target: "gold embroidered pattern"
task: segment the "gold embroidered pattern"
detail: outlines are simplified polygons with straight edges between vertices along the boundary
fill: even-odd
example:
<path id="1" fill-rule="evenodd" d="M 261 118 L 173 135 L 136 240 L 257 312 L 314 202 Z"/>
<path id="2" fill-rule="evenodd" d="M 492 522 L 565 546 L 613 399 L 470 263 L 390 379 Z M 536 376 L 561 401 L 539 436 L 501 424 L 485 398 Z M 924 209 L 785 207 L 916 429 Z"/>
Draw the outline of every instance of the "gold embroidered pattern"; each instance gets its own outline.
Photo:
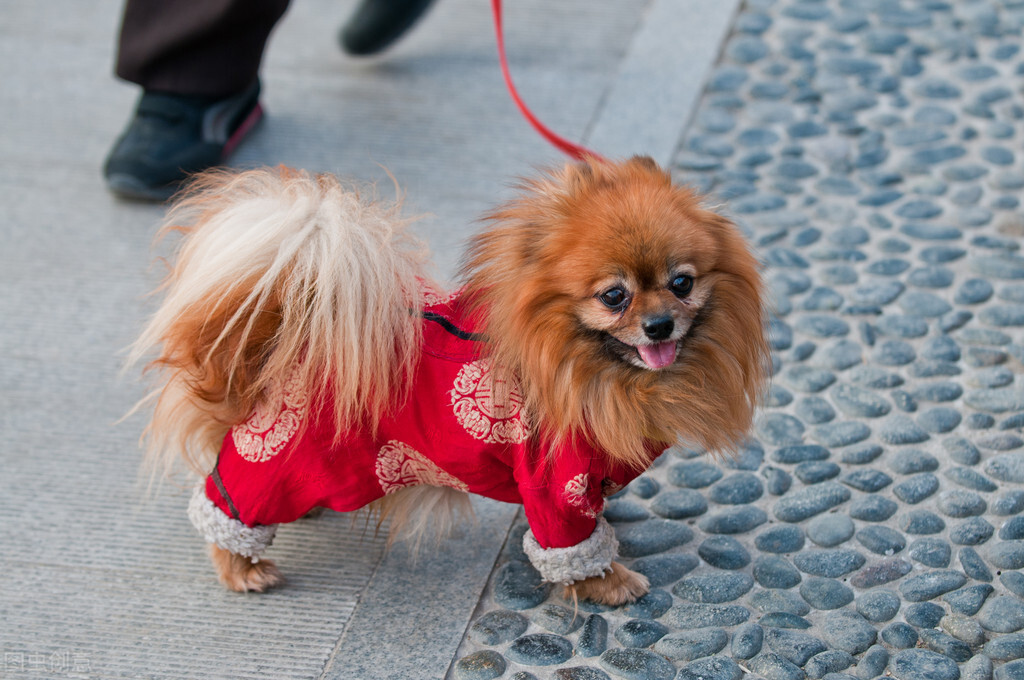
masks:
<path id="1" fill-rule="evenodd" d="M 246 461 L 256 463 L 268 461 L 284 449 L 298 430 L 305 415 L 308 397 L 299 390 L 298 379 L 298 371 L 294 371 L 287 381 L 281 386 L 275 386 L 268 390 L 267 398 L 260 403 L 246 422 L 233 428 L 231 432 L 232 439 L 239 454 Z"/>
<path id="2" fill-rule="evenodd" d="M 468 485 L 442 469 L 421 453 L 401 441 L 389 440 L 379 451 L 376 463 L 376 475 L 384 493 L 389 494 L 410 486 L 422 485 L 448 487 L 463 491 L 469 491 Z"/>
<path id="3" fill-rule="evenodd" d="M 457 375 L 450 395 L 454 413 L 459 424 L 474 437 L 488 443 L 522 443 L 528 436 L 528 426 L 522 407 L 522 397 L 517 384 L 493 377 L 489 360 L 484 359 L 465 364 Z"/>

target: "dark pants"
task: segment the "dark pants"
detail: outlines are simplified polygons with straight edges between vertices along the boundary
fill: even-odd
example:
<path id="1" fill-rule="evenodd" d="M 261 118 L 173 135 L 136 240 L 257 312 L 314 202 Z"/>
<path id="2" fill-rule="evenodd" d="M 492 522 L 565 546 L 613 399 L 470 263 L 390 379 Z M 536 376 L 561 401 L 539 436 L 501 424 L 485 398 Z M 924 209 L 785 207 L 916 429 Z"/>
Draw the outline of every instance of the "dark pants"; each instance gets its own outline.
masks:
<path id="1" fill-rule="evenodd" d="M 289 5 L 287 0 L 126 0 L 119 40 L 116 72 L 118 76 L 151 91 L 222 98 L 243 91 L 256 80 L 268 36 Z"/>

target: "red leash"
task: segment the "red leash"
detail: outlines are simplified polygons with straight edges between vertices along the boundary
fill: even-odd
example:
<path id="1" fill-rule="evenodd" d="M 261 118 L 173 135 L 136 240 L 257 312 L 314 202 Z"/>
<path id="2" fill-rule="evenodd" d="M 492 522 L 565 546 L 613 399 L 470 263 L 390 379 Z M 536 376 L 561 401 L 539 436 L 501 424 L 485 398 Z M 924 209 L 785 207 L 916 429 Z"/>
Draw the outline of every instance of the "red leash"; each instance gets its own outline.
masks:
<path id="1" fill-rule="evenodd" d="M 558 135 L 542 123 L 530 110 L 523 101 L 518 93 L 512 80 L 506 56 L 503 36 L 502 13 L 501 0 L 492 0 L 492 6 L 499 59 L 502 72 L 507 88 L 513 100 L 522 114 L 538 133 L 554 146 L 575 160 L 584 160 L 588 159 L 605 160 L 601 156 L 585 147 L 574 143 Z"/>

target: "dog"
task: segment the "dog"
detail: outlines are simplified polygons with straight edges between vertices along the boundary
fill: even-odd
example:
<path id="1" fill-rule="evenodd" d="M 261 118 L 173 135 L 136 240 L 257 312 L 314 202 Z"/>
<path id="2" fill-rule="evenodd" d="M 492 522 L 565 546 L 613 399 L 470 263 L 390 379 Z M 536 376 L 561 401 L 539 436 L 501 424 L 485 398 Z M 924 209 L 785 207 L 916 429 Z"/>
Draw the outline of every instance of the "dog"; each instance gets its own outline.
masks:
<path id="1" fill-rule="evenodd" d="M 517 186 L 516 196 L 484 217 L 484 228 L 468 242 L 455 291 L 443 291 L 426 275 L 427 254 L 396 206 L 348 189 L 335 177 L 282 168 L 200 174 L 171 208 L 162 231 L 182 233 L 158 309 L 131 350 L 132 362 L 155 355 L 148 368 L 159 376 L 147 437 L 152 465 L 171 469 L 182 459 L 203 478 L 189 505 L 189 517 L 208 541 L 219 579 L 234 591 L 262 591 L 283 581 L 274 563 L 261 557 L 277 528 L 320 507 L 349 512 L 368 506 L 415 534 L 434 513 L 447 522 L 469 493 L 523 505 L 529 525 L 523 549 L 544 580 L 566 586 L 566 596 L 615 605 L 632 601 L 649 591 L 647 578 L 616 561 L 617 540 L 601 514 L 605 500 L 643 472 L 665 448 L 682 442 L 713 452 L 734 450 L 746 436 L 770 366 L 758 265 L 736 225 L 709 209 L 648 157 L 613 162 L 591 159 L 542 172 Z"/>

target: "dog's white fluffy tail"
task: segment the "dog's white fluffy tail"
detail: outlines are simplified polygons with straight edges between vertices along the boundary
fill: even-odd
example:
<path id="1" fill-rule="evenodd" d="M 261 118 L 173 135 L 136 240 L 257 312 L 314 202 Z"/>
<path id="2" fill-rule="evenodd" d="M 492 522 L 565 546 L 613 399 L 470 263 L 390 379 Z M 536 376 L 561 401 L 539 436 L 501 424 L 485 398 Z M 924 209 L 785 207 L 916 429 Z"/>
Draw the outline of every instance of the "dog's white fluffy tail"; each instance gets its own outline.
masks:
<path id="1" fill-rule="evenodd" d="M 129 362 L 139 362 L 157 354 L 148 367 L 160 374 L 160 384 L 148 398 L 155 400 L 153 420 L 147 429 L 150 469 L 169 471 L 181 457 L 199 475 L 209 473 L 226 430 L 247 418 L 267 388 L 290 379 L 309 398 L 331 405 L 339 434 L 357 423 L 374 428 L 381 417 L 404 400 L 420 346 L 419 292 L 425 280 L 425 247 L 410 235 L 396 205 L 384 205 L 345 188 L 337 178 L 276 167 L 233 174 L 221 171 L 202 174 L 170 211 L 162 232 L 183 232 L 169 275 L 160 289 L 166 297 L 130 352 Z"/>

